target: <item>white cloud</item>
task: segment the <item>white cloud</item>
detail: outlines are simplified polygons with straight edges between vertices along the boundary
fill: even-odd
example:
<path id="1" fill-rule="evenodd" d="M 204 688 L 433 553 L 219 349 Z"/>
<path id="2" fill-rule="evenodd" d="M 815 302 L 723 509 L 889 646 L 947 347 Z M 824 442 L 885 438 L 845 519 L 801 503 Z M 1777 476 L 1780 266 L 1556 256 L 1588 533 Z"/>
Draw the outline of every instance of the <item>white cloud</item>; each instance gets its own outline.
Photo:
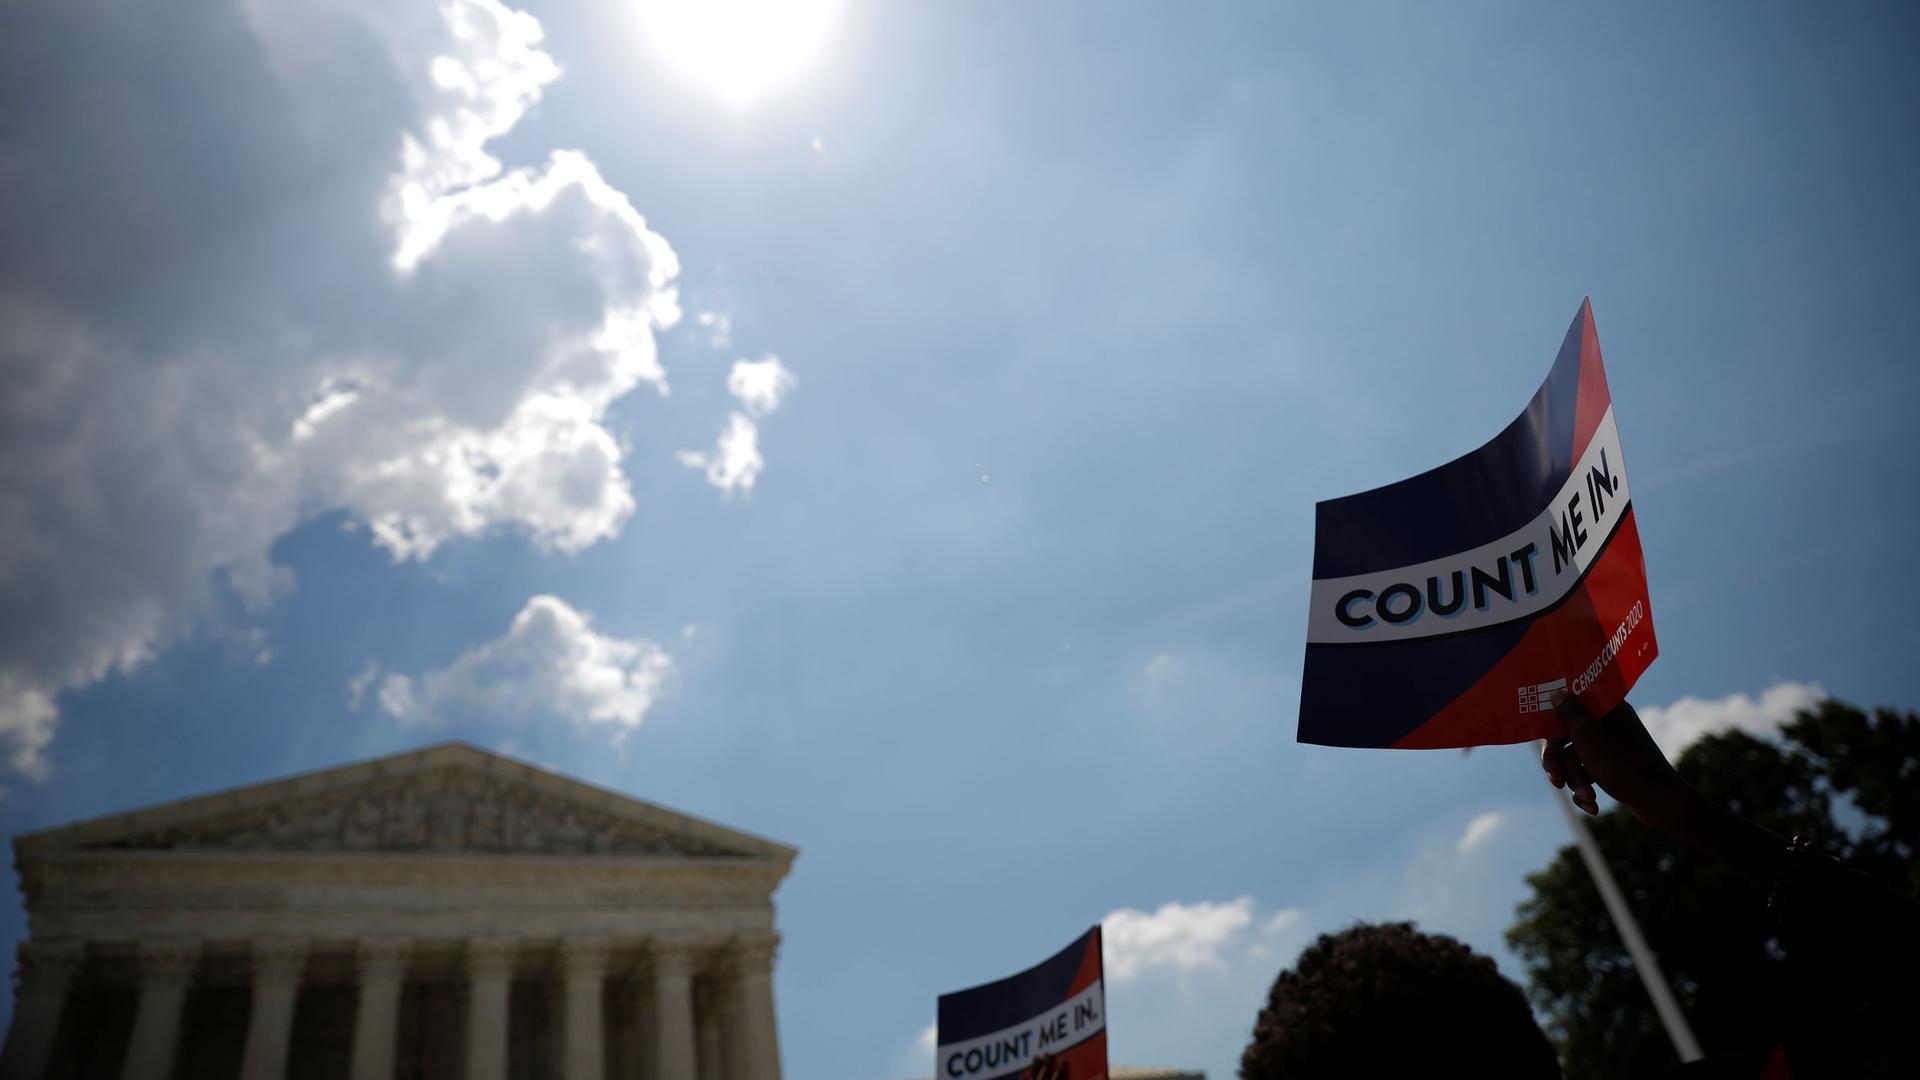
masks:
<path id="1" fill-rule="evenodd" d="M 937 1072 L 934 1063 L 938 1045 L 938 1023 L 930 1023 L 919 1031 L 901 1051 L 899 1057 L 899 1071 L 909 1074 L 928 1075 Z"/>
<path id="2" fill-rule="evenodd" d="M 545 86 L 560 77 L 560 66 L 539 47 L 544 33 L 537 19 L 493 0 L 467 0 L 442 7 L 452 38 L 428 65 L 433 112 L 428 123 L 404 136 L 401 153 L 402 171 L 394 177 L 388 213 L 397 221 L 399 239 L 393 258 L 395 268 L 412 271 L 464 215 L 479 213 L 498 220 L 536 197 L 530 193 L 540 182 L 524 170 L 500 179 L 503 164 L 484 149 L 488 142 L 511 131 L 541 95 Z M 255 19 L 271 35 L 274 16 L 256 10 Z"/>
<path id="3" fill-rule="evenodd" d="M 656 702 L 670 690 L 677 669 L 673 659 L 655 642 L 644 638 L 624 639 L 597 632 L 590 615 L 551 595 L 530 597 L 503 637 L 467 651 L 445 667 L 412 678 L 390 674 L 382 684 L 378 698 L 388 713 L 404 721 L 458 717 L 486 720 L 561 718 L 613 727 L 616 740 L 640 725 Z"/>
<path id="4" fill-rule="evenodd" d="M 393 672 L 380 681 L 377 698 L 382 708 L 391 715 L 404 722 L 424 722 L 432 719 L 415 696 L 413 680 L 404 675 Z"/>
<path id="5" fill-rule="evenodd" d="M 1298 927 L 1304 914 L 1297 908 L 1286 908 L 1274 912 L 1262 925 L 1260 933 L 1267 938 L 1287 933 Z"/>
<path id="6" fill-rule="evenodd" d="M 350 679 L 346 685 L 346 693 L 348 710 L 356 712 L 362 707 L 366 693 L 380 677 L 381 668 L 377 661 L 369 659 L 363 669 Z"/>
<path id="7" fill-rule="evenodd" d="M 1113 911 L 1102 921 L 1106 972 L 1115 982 L 1126 982 L 1155 967 L 1182 971 L 1223 966 L 1222 953 L 1253 922 L 1254 900 L 1248 896 L 1228 902 L 1166 903 L 1151 914 L 1130 908 Z"/>
<path id="8" fill-rule="evenodd" d="M 1465 828 L 1456 844 L 1456 852 L 1463 854 L 1472 851 L 1490 837 L 1503 823 L 1505 815 L 1496 811 L 1488 811 L 1475 816 Z"/>
<path id="9" fill-rule="evenodd" d="M 721 349 L 731 348 L 733 341 L 731 315 L 725 312 L 708 310 L 703 310 L 694 315 L 694 323 L 707 331 L 706 343 L 710 348 Z"/>
<path id="10" fill-rule="evenodd" d="M 40 687 L 27 684 L 17 676 L 9 672 L 0 674 L 0 731 L 8 740 L 8 764 L 32 779 L 44 779 L 49 769 L 43 751 L 52 740 L 57 720 L 57 710 L 47 691 Z"/>
<path id="11" fill-rule="evenodd" d="M 1157 682 L 1169 677 L 1175 672 L 1176 662 L 1172 656 L 1164 651 L 1155 654 L 1145 662 L 1140 673 L 1148 682 Z"/>
<path id="12" fill-rule="evenodd" d="M 266 608 L 295 584 L 270 555 L 277 540 L 320 514 L 342 512 L 395 560 L 425 560 L 448 542 L 510 529 L 543 549 L 574 553 L 618 534 L 637 509 L 622 445 L 605 421 L 612 404 L 639 387 L 668 392 L 654 336 L 679 318 L 676 253 L 582 151 L 558 149 L 511 167 L 492 152 L 562 73 L 533 17 L 492 0 L 405 6 L 370 0 L 304 6 L 242 0 L 239 16 L 215 9 L 129 22 L 121 4 L 76 0 L 62 8 L 100 57 L 101 84 L 80 88 L 58 50 L 26 51 L 5 78 L 71 111 L 76 93 L 124 104 L 94 124 L 36 124 L 15 150 L 36 169 L 3 178 L 13 210 L 0 226 L 0 246 L 58 252 L 58 257 L 0 266 L 0 524 L 0 622 L 17 630 L 0 643 L 0 748 L 16 771 L 44 777 L 62 694 L 141 667 L 233 597 L 249 612 Z M 750 490 L 764 465 L 751 419 L 739 416 L 700 465 L 723 491 Z M 777 370 L 748 375 L 748 408 L 771 408 L 790 384 Z"/>
<path id="13" fill-rule="evenodd" d="M 782 398 L 796 383 L 796 379 L 782 364 L 777 355 L 767 354 L 764 359 L 757 361 L 737 360 L 732 366 L 728 380 L 728 391 L 736 397 L 751 416 L 760 417 L 772 412 L 778 407 Z"/>
<path id="14" fill-rule="evenodd" d="M 674 455 L 685 466 L 703 471 L 708 482 L 727 494 L 751 493 L 765 464 L 758 442 L 758 426 L 755 419 L 775 410 L 797 381 L 776 355 L 769 354 L 761 361 L 738 360 L 733 364 L 728 377 L 728 391 L 740 402 L 744 410 L 732 412 L 712 452 L 681 450 Z"/>
<path id="15" fill-rule="evenodd" d="M 1285 908 L 1275 912 L 1261 924 L 1257 938 L 1248 949 L 1248 955 L 1251 959 L 1264 960 L 1273 955 L 1274 946 L 1279 943 L 1290 941 L 1294 933 L 1301 925 L 1303 914 L 1298 908 Z"/>
<path id="16" fill-rule="evenodd" d="M 1642 707 L 1637 710 L 1651 735 L 1671 760 L 1700 737 L 1717 731 L 1736 730 L 1760 737 L 1771 736 L 1793 719 L 1798 711 L 1815 707 L 1828 696 L 1818 684 L 1782 681 L 1762 691 L 1757 699 L 1741 692 L 1717 699 L 1700 699 L 1687 695 L 1667 706 Z"/>
<path id="17" fill-rule="evenodd" d="M 1151 913 L 1117 910 L 1104 921 L 1106 971 L 1109 978 L 1109 1012 L 1139 1019 L 1114 1033 L 1113 1054 L 1117 1060 L 1172 1062 L 1204 1067 L 1209 1075 L 1229 1076 L 1275 974 L 1293 958 L 1309 937 L 1308 916 L 1298 908 L 1263 909 L 1252 897 L 1228 901 L 1166 904 Z"/>
<path id="18" fill-rule="evenodd" d="M 764 459 L 758 448 L 758 429 L 754 421 L 742 413 L 736 412 L 729 415 L 728 425 L 719 436 L 715 450 L 708 452 L 682 450 L 676 453 L 677 460 L 688 467 L 703 470 L 708 482 L 729 495 L 739 492 L 751 492 L 765 464 Z"/>

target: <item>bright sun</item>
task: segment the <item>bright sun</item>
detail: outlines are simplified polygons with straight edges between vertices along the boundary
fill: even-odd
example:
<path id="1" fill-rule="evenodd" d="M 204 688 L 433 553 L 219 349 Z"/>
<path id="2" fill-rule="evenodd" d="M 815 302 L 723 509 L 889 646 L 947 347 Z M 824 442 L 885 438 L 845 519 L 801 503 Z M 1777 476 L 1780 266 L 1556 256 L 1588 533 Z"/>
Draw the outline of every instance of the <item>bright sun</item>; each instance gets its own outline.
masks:
<path id="1" fill-rule="evenodd" d="M 841 0 L 640 0 L 644 30 L 655 48 L 678 70 L 707 84 L 732 105 L 746 104 L 792 79 L 816 59 L 841 8 Z"/>

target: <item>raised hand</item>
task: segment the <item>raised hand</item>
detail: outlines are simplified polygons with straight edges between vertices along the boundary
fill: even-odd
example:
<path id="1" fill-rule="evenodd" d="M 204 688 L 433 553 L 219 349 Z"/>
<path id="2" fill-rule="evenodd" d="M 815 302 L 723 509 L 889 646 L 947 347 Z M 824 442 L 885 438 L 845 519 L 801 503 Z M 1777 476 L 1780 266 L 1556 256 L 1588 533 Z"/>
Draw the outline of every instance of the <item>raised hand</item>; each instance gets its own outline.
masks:
<path id="1" fill-rule="evenodd" d="M 1630 704 L 1624 702 L 1597 720 L 1572 696 L 1563 696 L 1555 705 L 1571 737 L 1546 741 L 1540 761 L 1551 783 L 1568 790 L 1575 805 L 1592 815 L 1598 813 L 1595 785 L 1628 808 L 1644 823 L 1669 830 L 1678 826 L 1691 793 L 1672 768 Z"/>
<path id="2" fill-rule="evenodd" d="M 1723 860 L 1755 884 L 1768 888 L 1778 873 L 1786 844 L 1780 837 L 1708 801 L 1681 780 L 1630 705 L 1623 703 L 1598 720 L 1574 699 L 1566 696 L 1555 705 L 1571 737 L 1545 741 L 1540 762 L 1554 786 L 1568 789 L 1575 805 L 1592 814 L 1598 813 L 1595 785 L 1625 806 L 1643 823 L 1670 833 Z"/>
<path id="3" fill-rule="evenodd" d="M 1052 1056 L 1042 1059 L 1038 1059 L 1022 1072 L 1020 1080 L 1070 1080 L 1068 1066 Z"/>

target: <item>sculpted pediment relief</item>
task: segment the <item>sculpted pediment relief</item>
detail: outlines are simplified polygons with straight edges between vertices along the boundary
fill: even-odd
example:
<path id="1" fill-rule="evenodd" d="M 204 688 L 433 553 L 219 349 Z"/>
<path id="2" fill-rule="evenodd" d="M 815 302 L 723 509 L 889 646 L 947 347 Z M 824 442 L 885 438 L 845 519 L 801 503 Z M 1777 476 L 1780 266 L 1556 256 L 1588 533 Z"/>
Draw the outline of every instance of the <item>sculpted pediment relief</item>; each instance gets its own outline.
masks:
<path id="1" fill-rule="evenodd" d="M 295 797 L 246 810 L 212 815 L 84 845 L 95 849 L 284 851 L 289 852 L 411 852 L 582 855 L 589 854 L 707 856 L 740 854 L 687 834 L 653 826 L 618 813 L 497 777 L 454 768 L 438 768 L 333 791 Z"/>

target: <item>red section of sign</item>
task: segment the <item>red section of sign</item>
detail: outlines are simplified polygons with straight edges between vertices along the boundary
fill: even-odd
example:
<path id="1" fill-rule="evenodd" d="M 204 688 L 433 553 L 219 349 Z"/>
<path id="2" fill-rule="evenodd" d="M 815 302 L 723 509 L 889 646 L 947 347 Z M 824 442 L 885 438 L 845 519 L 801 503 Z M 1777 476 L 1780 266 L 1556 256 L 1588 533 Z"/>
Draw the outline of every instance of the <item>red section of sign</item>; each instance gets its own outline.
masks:
<path id="1" fill-rule="evenodd" d="M 1105 1030 L 1057 1056 L 1057 1063 L 1066 1066 L 1065 1075 L 1068 1080 L 1105 1080 L 1108 1068 Z M 1081 992 L 1103 981 L 1103 938 L 1100 928 L 1095 927 L 1088 948 L 1070 986 L 1070 996 Z M 1105 1009 L 1104 999 L 1100 1008 Z"/>
<path id="2" fill-rule="evenodd" d="M 1097 926 L 1091 933 L 1088 948 L 1069 988 L 1069 996 L 1080 993 L 1103 979 L 1103 939 L 1101 929 Z"/>
<path id="3" fill-rule="evenodd" d="M 1574 438 L 1571 449 L 1571 459 L 1577 461 L 1592 439 L 1611 403 L 1590 302 L 1584 300 L 1579 316 L 1581 327 L 1581 352 L 1576 403 Z"/>
<path id="4" fill-rule="evenodd" d="M 1063 1075 L 1069 1080 L 1106 1080 L 1108 1073 L 1108 1062 L 1106 1033 L 1103 1031 L 1057 1056 L 1055 1064 L 1064 1067 Z"/>
<path id="5" fill-rule="evenodd" d="M 1395 748 L 1437 748 L 1517 742 L 1564 735 L 1564 729 L 1550 708 L 1520 712 L 1518 703 L 1534 697 L 1542 671 L 1566 679 L 1568 689 L 1595 716 L 1603 715 L 1624 699 L 1626 690 L 1658 654 L 1645 583 L 1644 559 L 1631 507 L 1623 518 L 1606 551 L 1594 562 L 1581 586 L 1556 610 L 1536 620 L 1519 642 L 1493 669 L 1433 718 L 1394 744 Z"/>

